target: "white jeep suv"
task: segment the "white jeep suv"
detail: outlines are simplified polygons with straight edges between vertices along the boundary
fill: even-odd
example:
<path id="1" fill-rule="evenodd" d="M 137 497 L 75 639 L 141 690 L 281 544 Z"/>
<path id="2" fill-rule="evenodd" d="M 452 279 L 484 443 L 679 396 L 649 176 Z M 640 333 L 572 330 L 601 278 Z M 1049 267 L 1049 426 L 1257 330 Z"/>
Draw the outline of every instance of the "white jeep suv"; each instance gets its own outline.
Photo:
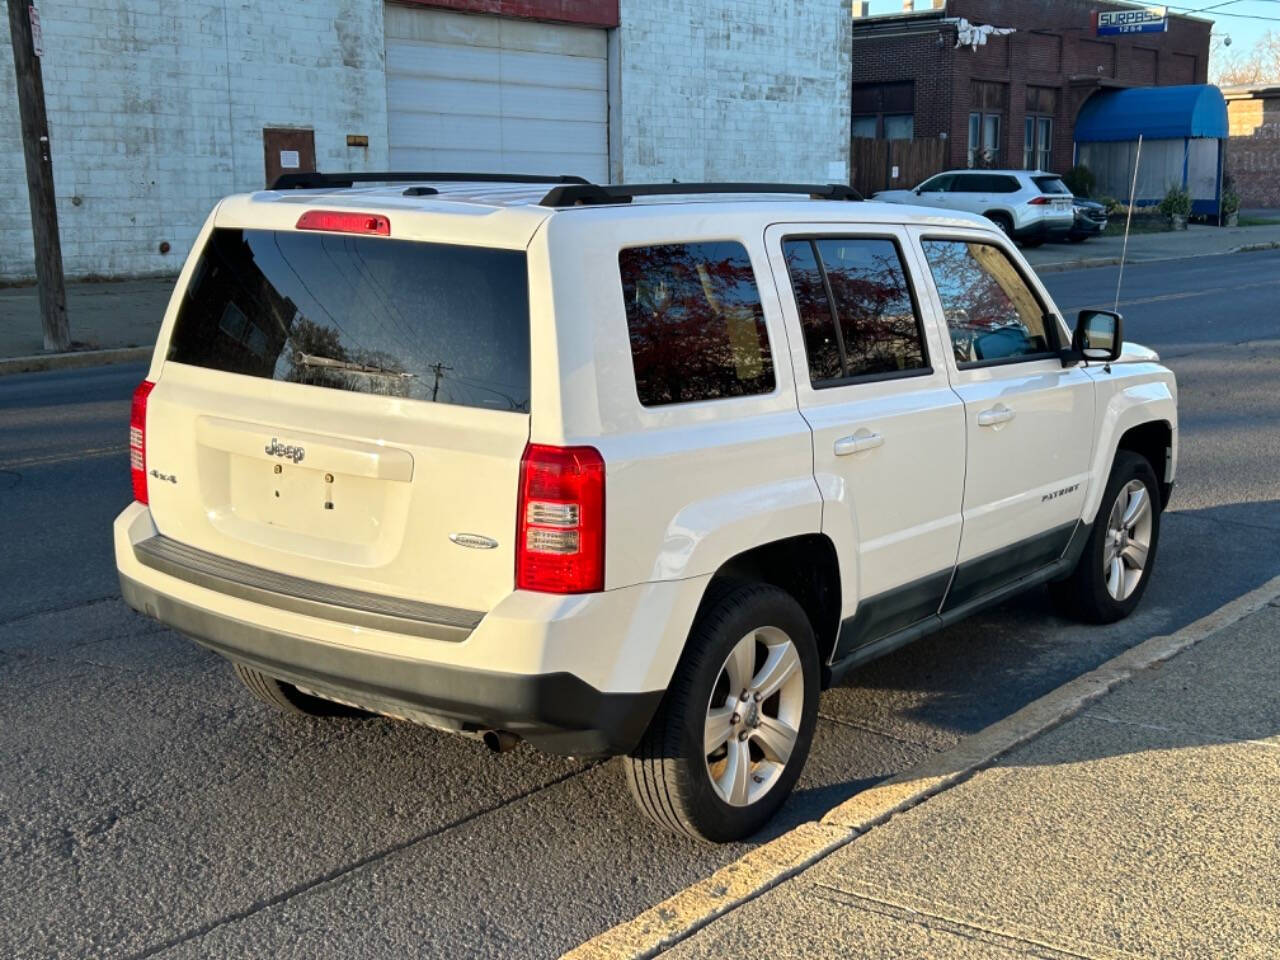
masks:
<path id="1" fill-rule="evenodd" d="M 925 181 L 912 190 L 892 190 L 875 193 L 874 200 L 944 208 L 948 210 L 973 213 L 986 217 L 1023 246 L 1035 247 L 1047 240 L 1065 239 L 1075 226 L 1074 196 L 1058 175 L 1041 171 L 1011 170 L 958 170 L 939 174 Z"/>
<path id="2" fill-rule="evenodd" d="M 713 841 L 741 838 L 762 826 L 795 784 L 813 737 L 819 693 L 861 663 L 1046 581 L 1063 610 L 1090 621 L 1112 621 L 1132 611 L 1149 581 L 1177 457 L 1175 379 L 1151 351 L 1123 342 L 1118 316 L 1086 310 L 1072 332 L 1009 240 L 983 218 L 857 200 L 848 187 L 734 184 L 615 186 L 439 174 L 298 176 L 272 190 L 222 200 L 203 227 L 175 287 L 146 380 L 134 394 L 130 440 L 135 501 L 114 523 L 120 587 L 128 604 L 228 658 L 251 693 L 286 712 L 316 714 L 355 707 L 482 738 L 499 750 L 522 738 L 545 751 L 580 756 L 623 755 L 637 804 L 658 823 Z"/>

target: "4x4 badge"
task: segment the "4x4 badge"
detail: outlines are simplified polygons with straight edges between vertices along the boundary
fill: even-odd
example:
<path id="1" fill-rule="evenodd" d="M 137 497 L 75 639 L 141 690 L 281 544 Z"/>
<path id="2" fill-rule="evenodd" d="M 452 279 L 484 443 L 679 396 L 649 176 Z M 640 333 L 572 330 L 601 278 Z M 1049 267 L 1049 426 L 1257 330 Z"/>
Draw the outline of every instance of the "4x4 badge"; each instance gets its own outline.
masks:
<path id="1" fill-rule="evenodd" d="M 301 462 L 305 456 L 305 450 L 302 446 L 286 445 L 281 444 L 274 436 L 264 449 L 267 454 L 278 457 L 292 460 L 295 464 Z"/>

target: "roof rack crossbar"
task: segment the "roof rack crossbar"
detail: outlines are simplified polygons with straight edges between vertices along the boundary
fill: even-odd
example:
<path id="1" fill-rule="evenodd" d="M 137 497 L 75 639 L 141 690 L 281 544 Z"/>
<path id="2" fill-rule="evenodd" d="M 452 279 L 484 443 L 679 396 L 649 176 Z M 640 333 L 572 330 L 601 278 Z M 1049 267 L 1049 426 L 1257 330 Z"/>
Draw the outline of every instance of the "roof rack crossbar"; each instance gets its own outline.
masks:
<path id="1" fill-rule="evenodd" d="M 357 183 L 454 182 L 552 184 L 579 185 L 589 185 L 589 181 L 579 176 L 567 175 L 503 174 L 471 172 L 370 172 L 361 171 L 336 173 L 305 172 L 281 174 L 269 188 L 278 191 L 295 189 L 350 188 Z"/>
<path id="2" fill-rule="evenodd" d="M 640 196 L 731 194 L 787 194 L 808 195 L 810 199 L 860 201 L 864 198 L 850 186 L 843 184 L 756 183 L 748 182 L 724 182 L 682 183 L 667 183 L 599 185 L 593 184 L 570 184 L 554 187 L 540 201 L 541 206 L 556 207 L 602 204 L 625 204 Z"/>

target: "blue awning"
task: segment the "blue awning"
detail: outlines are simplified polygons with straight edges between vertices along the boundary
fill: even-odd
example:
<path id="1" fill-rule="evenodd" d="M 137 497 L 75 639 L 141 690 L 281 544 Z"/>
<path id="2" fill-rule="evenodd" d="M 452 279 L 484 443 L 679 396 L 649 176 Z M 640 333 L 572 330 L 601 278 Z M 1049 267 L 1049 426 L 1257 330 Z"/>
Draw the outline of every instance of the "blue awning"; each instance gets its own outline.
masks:
<path id="1" fill-rule="evenodd" d="M 1224 138 L 1228 136 L 1227 108 L 1221 91 L 1214 85 L 1159 86 L 1097 92 L 1084 103 L 1076 121 L 1074 138 L 1076 142 L 1127 141 L 1137 139 L 1140 134 L 1149 139 Z"/>

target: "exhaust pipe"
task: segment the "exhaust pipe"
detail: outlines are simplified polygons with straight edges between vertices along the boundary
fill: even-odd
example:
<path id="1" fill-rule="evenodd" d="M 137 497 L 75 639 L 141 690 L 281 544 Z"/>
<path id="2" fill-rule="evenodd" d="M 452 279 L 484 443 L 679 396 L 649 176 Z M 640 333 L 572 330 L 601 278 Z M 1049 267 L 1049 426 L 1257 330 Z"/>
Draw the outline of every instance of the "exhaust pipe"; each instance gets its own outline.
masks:
<path id="1" fill-rule="evenodd" d="M 485 745 L 494 753 L 506 753 L 515 747 L 519 741 L 519 737 L 510 732 L 501 730 L 485 730 L 482 735 L 482 739 Z"/>

